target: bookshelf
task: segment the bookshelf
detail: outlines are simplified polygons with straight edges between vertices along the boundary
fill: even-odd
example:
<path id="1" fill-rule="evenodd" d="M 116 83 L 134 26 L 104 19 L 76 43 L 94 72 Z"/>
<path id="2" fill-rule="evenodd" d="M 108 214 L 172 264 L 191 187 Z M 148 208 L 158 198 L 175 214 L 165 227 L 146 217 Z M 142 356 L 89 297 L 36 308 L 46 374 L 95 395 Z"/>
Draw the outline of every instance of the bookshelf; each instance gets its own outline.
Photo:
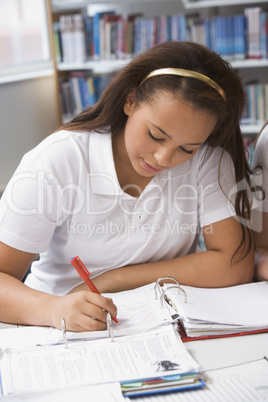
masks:
<path id="1" fill-rule="evenodd" d="M 258 7 L 267 14 L 267 27 L 268 25 L 268 4 L 267 0 L 254 1 L 250 0 L 178 0 L 171 1 L 159 0 L 150 0 L 144 1 L 136 0 L 135 6 L 131 0 L 106 0 L 96 1 L 83 0 L 85 1 L 52 0 L 51 6 L 52 20 L 52 34 L 55 34 L 53 23 L 59 21 L 62 15 L 72 15 L 76 14 L 85 15 L 93 15 L 99 11 L 104 11 L 115 10 L 115 14 L 121 14 L 125 19 L 129 14 L 141 12 L 147 21 L 151 18 L 156 18 L 157 12 L 159 19 L 166 16 L 184 16 L 187 20 L 185 23 L 189 31 L 189 25 L 194 23 L 200 16 L 200 21 L 205 18 L 209 19 L 220 16 L 243 14 L 245 9 L 249 7 Z M 260 78 L 262 87 L 261 92 L 259 87 L 255 91 L 267 98 L 267 105 L 262 106 L 263 110 L 260 114 L 260 119 L 256 114 L 255 109 L 249 113 L 246 120 L 247 124 L 242 124 L 242 131 L 247 136 L 255 136 L 259 131 L 263 124 L 263 120 L 268 119 L 268 88 L 268 81 L 266 74 L 268 63 L 268 40 L 266 36 L 267 49 L 265 57 L 250 58 L 244 57 L 226 57 L 242 77 L 245 83 L 257 85 Z M 93 54 L 89 59 L 65 62 L 55 53 L 56 49 L 54 47 L 54 56 L 57 60 L 55 64 L 59 82 L 64 84 L 69 94 L 69 98 L 71 95 L 71 90 L 67 88 L 68 77 L 75 76 L 80 74 L 80 80 L 83 75 L 86 80 L 89 75 L 106 76 L 112 75 L 112 73 L 125 66 L 134 54 L 125 54 L 119 57 L 113 55 L 113 58 L 106 57 L 96 57 Z M 191 32 L 191 36 L 187 30 L 187 34 L 177 40 L 195 40 L 195 34 Z M 72 113 L 66 113 L 62 121 L 65 121 L 72 117 Z M 252 88 L 248 92 L 249 96 L 257 96 Z M 61 95 L 58 102 L 61 102 L 60 109 L 64 108 Z M 148 33 L 143 36 L 148 38 Z M 146 49 L 141 48 L 141 51 Z"/>

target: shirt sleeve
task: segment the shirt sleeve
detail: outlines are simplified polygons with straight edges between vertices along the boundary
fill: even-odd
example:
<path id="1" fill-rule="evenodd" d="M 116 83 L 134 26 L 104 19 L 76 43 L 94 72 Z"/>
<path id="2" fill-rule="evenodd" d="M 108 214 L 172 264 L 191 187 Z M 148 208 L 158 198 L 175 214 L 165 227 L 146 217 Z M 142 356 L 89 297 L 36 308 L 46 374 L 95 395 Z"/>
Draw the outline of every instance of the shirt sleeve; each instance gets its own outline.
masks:
<path id="1" fill-rule="evenodd" d="M 71 159 L 68 155 L 68 140 L 59 141 L 44 143 L 28 153 L 23 157 L 21 162 L 7 186 L 0 202 L 0 241 L 12 247 L 25 252 L 36 253 L 44 252 L 47 248 L 57 226 L 61 224 L 67 217 L 74 203 L 74 192 L 70 191 L 70 187 L 74 180 L 74 176 L 77 172 Z M 64 154 L 64 158 L 59 156 Z"/>

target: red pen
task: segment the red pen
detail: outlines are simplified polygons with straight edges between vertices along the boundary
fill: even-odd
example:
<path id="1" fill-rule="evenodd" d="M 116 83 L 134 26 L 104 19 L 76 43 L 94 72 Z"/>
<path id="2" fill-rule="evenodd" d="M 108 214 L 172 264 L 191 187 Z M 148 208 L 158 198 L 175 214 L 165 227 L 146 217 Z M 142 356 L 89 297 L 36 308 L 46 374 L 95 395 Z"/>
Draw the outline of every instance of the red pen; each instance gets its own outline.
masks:
<path id="1" fill-rule="evenodd" d="M 86 267 L 78 256 L 75 257 L 70 260 L 70 261 L 82 279 L 88 286 L 93 293 L 95 293 L 100 294 L 100 293 L 90 278 L 90 274 Z M 118 323 L 118 321 L 116 317 L 112 317 L 112 318 L 114 321 L 114 322 Z"/>

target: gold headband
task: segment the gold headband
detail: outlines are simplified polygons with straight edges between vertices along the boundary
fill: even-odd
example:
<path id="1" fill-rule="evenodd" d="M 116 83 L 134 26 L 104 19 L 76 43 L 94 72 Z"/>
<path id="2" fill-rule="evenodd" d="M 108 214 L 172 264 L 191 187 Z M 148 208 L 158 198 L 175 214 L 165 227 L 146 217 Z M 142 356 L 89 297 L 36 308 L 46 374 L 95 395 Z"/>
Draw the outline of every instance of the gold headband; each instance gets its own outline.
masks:
<path id="1" fill-rule="evenodd" d="M 222 96 L 224 100 L 226 100 L 226 96 L 224 90 L 214 81 L 208 77 L 200 73 L 193 71 L 177 68 L 161 68 L 163 69 L 158 69 L 153 71 L 146 76 L 143 80 L 140 85 L 146 81 L 148 79 L 155 76 L 164 75 L 175 75 L 185 77 L 190 77 L 195 78 L 204 82 L 218 91 L 218 93 Z"/>

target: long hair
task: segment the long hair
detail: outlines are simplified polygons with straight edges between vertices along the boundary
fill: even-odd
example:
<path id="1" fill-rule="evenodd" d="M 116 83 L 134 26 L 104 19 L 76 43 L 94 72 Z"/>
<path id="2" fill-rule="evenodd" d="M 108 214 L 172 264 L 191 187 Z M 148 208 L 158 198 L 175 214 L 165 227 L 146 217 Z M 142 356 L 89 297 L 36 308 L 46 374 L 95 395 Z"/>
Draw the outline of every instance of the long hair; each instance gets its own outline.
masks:
<path id="1" fill-rule="evenodd" d="M 246 187 L 250 185 L 250 169 L 246 158 L 242 134 L 240 128 L 240 122 L 245 106 L 245 94 L 241 79 L 228 62 L 223 60 L 218 54 L 199 44 L 190 42 L 177 42 L 173 41 L 160 44 L 138 55 L 117 73 L 100 98 L 94 106 L 85 110 L 67 124 L 63 125 L 60 129 L 71 130 L 93 130 L 101 132 L 110 131 L 114 135 L 125 126 L 127 118 L 123 110 L 127 96 L 131 91 L 135 91 L 136 101 L 136 107 L 143 102 L 150 102 L 158 91 L 170 92 L 184 101 L 189 102 L 198 109 L 208 111 L 217 116 L 217 124 L 206 142 L 213 148 L 219 146 L 230 153 L 234 166 L 236 183 L 246 182 Z M 243 223 L 240 223 L 242 235 L 240 243 L 234 255 L 238 255 L 238 260 L 244 258 L 249 252 L 252 246 L 251 232 L 245 223 L 250 219 L 251 204 L 248 195 L 248 191 L 245 189 L 237 192 L 235 202 L 235 208 L 238 219 L 242 219 Z M 206 83 L 197 79 L 167 75 L 157 76 L 142 83 L 143 79 L 152 71 L 161 68 L 180 68 L 201 73 L 215 81 L 225 92 L 226 100 L 213 88 Z"/>

